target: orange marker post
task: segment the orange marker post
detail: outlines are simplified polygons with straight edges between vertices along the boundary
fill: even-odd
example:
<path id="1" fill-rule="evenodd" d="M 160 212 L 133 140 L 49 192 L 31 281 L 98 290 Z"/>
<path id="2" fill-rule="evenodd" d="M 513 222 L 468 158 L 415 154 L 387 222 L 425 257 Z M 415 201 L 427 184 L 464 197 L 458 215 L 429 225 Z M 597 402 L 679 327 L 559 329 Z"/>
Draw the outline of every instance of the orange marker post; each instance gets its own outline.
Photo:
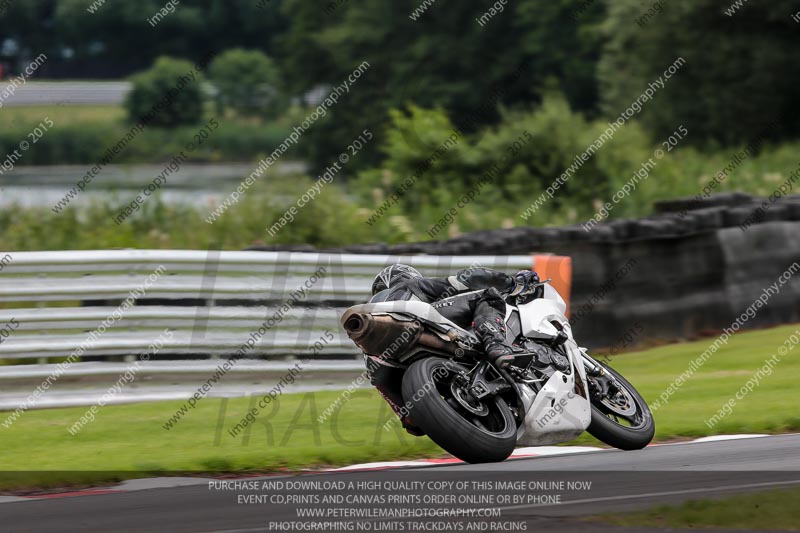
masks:
<path id="1" fill-rule="evenodd" d="M 552 279 L 551 284 L 560 294 L 565 301 L 567 305 L 566 315 L 569 316 L 571 284 L 572 280 L 572 270 L 571 257 L 542 254 L 532 254 L 532 269 L 536 271 L 541 280 Z"/>

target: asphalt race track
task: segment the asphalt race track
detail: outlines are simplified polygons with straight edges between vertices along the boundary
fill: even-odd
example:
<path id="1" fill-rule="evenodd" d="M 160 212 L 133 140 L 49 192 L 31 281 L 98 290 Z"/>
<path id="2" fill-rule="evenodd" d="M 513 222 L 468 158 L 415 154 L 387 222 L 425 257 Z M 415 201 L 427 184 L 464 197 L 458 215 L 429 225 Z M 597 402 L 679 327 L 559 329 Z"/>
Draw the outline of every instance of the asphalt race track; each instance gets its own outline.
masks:
<path id="1" fill-rule="evenodd" d="M 624 511 L 660 504 L 747 491 L 800 486 L 800 434 L 743 439 L 658 445 L 634 452 L 611 450 L 510 460 L 503 463 L 478 465 L 452 464 L 422 468 L 315 473 L 292 476 L 250 477 L 243 481 L 314 482 L 294 493 L 310 498 L 312 494 L 331 494 L 336 492 L 321 486 L 326 482 L 374 484 L 391 483 L 442 483 L 499 481 L 555 483 L 566 480 L 580 480 L 588 490 L 562 490 L 559 503 L 520 503 L 488 506 L 501 508 L 502 520 L 525 525 L 527 531 L 633 531 L 577 521 L 576 517 L 611 511 Z M 297 506 L 240 501 L 249 494 L 286 494 L 290 491 L 211 489 L 206 478 L 191 485 L 155 488 L 166 480 L 136 480 L 137 490 L 132 491 L 19 501 L 8 498 L 0 506 L 0 530 L 18 532 L 63 532 L 68 531 L 101 532 L 260 532 L 281 529 L 269 527 L 269 523 L 299 523 L 322 519 L 297 518 Z M 380 490 L 349 490 L 348 494 L 378 494 Z M 377 531 L 378 518 L 358 518 L 371 523 L 369 530 Z M 426 490 L 422 494 L 445 494 L 449 491 Z M 446 518 L 451 525 L 468 518 Z M 522 490 L 519 497 L 532 496 L 532 492 Z M 406 526 L 405 531 L 426 530 Z M 481 490 L 469 490 L 468 494 L 480 494 Z M 422 520 L 428 524 L 443 520 Z"/>

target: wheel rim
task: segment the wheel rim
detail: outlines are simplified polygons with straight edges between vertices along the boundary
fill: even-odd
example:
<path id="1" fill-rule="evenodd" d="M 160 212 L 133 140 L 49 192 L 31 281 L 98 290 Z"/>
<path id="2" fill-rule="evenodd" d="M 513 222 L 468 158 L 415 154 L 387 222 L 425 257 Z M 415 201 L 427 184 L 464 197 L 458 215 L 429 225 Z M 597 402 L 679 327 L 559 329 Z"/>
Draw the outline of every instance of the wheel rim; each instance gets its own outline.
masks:
<path id="1" fill-rule="evenodd" d="M 456 379 L 452 379 L 451 382 L 450 390 L 459 406 L 473 414 L 482 417 L 489 415 L 489 409 L 486 404 L 476 399 L 469 394 L 458 384 Z"/>
<path id="2" fill-rule="evenodd" d="M 432 370 L 430 378 L 435 384 L 436 391 L 444 402 L 459 416 L 477 429 L 487 434 L 499 436 L 507 432 L 508 426 L 508 421 L 495 401 L 487 402 L 475 399 L 467 393 L 459 382 L 459 374 L 453 369 L 449 369 L 442 365 L 437 365 Z"/>
<path id="3" fill-rule="evenodd" d="M 634 399 L 624 386 L 622 387 L 614 387 L 616 390 L 613 395 L 606 395 L 601 398 L 601 403 L 606 409 L 608 413 L 617 416 L 628 418 L 636 416 L 637 407 Z"/>

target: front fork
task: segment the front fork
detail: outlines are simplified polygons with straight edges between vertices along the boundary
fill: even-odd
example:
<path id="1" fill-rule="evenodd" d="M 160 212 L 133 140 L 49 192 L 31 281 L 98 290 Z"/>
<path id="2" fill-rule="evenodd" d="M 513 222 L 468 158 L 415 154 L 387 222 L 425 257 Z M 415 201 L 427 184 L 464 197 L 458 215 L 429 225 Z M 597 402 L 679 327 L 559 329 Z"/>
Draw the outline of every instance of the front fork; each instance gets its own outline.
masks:
<path id="1" fill-rule="evenodd" d="M 605 376 L 607 373 L 601 364 L 600 364 L 587 354 L 585 348 L 579 348 L 587 375 L 589 375 L 597 377 L 601 376 Z"/>
<path id="2" fill-rule="evenodd" d="M 590 391 L 596 399 L 600 399 L 604 397 L 608 397 L 612 392 L 612 388 L 619 390 L 622 388 L 612 374 L 606 371 L 603 366 L 586 353 L 586 349 L 580 348 L 584 366 L 588 377 L 594 378 L 589 380 L 590 386 Z M 590 385 L 594 384 L 594 388 Z"/>

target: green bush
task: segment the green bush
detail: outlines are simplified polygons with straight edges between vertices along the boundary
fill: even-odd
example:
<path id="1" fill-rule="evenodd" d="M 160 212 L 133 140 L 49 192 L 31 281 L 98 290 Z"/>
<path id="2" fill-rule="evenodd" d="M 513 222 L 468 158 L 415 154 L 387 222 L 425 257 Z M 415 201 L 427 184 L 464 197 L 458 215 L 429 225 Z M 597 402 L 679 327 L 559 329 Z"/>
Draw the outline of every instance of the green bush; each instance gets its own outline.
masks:
<path id="1" fill-rule="evenodd" d="M 419 205 L 395 204 L 376 224 L 365 223 L 392 191 L 388 170 L 384 176 L 387 181 L 365 197 L 349 195 L 342 185 L 344 176 L 338 176 L 310 203 L 300 209 L 294 219 L 271 238 L 267 231 L 313 183 L 311 179 L 300 176 L 278 176 L 254 184 L 236 205 L 229 209 L 212 225 L 204 220 L 215 206 L 195 207 L 165 204 L 156 196 L 149 199 L 138 213 L 117 227 L 111 220 L 135 195 L 135 190 L 120 191 L 112 198 L 83 208 L 74 206 L 56 215 L 48 207 L 28 208 L 10 206 L 0 211 L 0 250 L 102 249 L 123 247 L 204 249 L 217 244 L 226 249 L 238 249 L 255 244 L 307 243 L 327 247 L 369 242 L 409 242 L 429 240 L 427 232 L 465 191 L 440 187 L 427 191 L 424 176 L 416 186 L 423 201 Z M 693 149 L 678 148 L 664 157 L 646 181 L 640 182 L 632 194 L 615 206 L 612 217 L 645 215 L 651 213 L 653 201 L 684 195 L 694 195 L 729 162 L 735 150 L 704 154 Z M 757 158 L 747 159 L 718 187 L 719 191 L 738 190 L 766 196 L 796 169 L 799 143 L 765 148 Z M 467 231 L 523 225 L 519 215 L 530 203 L 538 189 L 513 200 L 504 199 L 500 190 L 491 188 L 482 191 L 472 204 L 459 211 L 454 222 L 435 236 L 441 238 Z M 597 172 L 611 177 L 611 187 L 616 191 L 656 146 L 646 146 L 637 127 L 630 125 L 618 131 L 614 139 L 597 154 Z M 549 202 L 526 224 L 557 225 L 588 220 L 596 208 L 596 202 L 610 201 L 610 196 L 600 195 L 588 201 L 573 201 L 570 196 L 560 197 L 561 203 Z M 509 183 L 523 183 L 527 172 L 521 164 L 513 171 L 521 174 L 509 178 Z M 575 185 L 586 183 L 592 176 L 576 177 Z"/>
<path id="2" fill-rule="evenodd" d="M 448 228 L 451 233 L 494 226 L 510 226 L 524 224 L 544 225 L 559 222 L 573 222 L 590 217 L 597 200 L 609 198 L 622 178 L 628 179 L 628 168 L 638 167 L 647 155 L 648 139 L 635 124 L 625 125 L 591 157 L 570 174 L 553 199 L 526 221 L 521 218 L 522 212 L 546 190 L 607 128 L 606 123 L 593 123 L 571 110 L 563 95 L 551 94 L 534 110 L 502 110 L 500 122 L 495 126 L 481 130 L 470 136 L 462 136 L 448 146 L 447 140 L 454 131 L 453 125 L 443 110 L 410 107 L 407 113 L 393 109 L 383 149 L 386 157 L 381 167 L 362 172 L 351 186 L 365 200 L 373 200 L 378 206 L 400 188 L 408 176 L 418 175 L 415 185 L 407 190 L 391 213 L 395 215 L 405 212 L 417 219 L 427 219 L 429 227 L 481 181 L 490 179 L 490 184 L 479 188 L 479 193 Z M 424 164 L 433 154 L 438 154 L 431 165 Z M 397 224 L 387 219 L 381 225 Z"/>
<path id="3" fill-rule="evenodd" d="M 10 206 L 0 211 L 0 250 L 110 249 L 117 248 L 202 249 L 218 245 L 226 249 L 241 249 L 249 245 L 305 242 L 320 246 L 345 243 L 352 239 L 357 242 L 389 240 L 389 235 L 375 232 L 364 224 L 365 213 L 334 183 L 325 185 L 318 197 L 299 209 L 294 222 L 285 226 L 272 237 L 267 231 L 314 183 L 305 176 L 292 175 L 255 183 L 236 205 L 227 211 L 211 225 L 205 221 L 214 204 L 203 208 L 163 203 L 158 194 L 149 198 L 139 211 L 118 226 L 112 220 L 136 195 L 136 190 L 115 191 L 107 200 L 96 201 L 85 207 L 72 206 L 58 214 L 46 207 L 26 208 L 19 206 Z"/>
<path id="4" fill-rule="evenodd" d="M 131 122 L 144 122 L 149 125 L 171 128 L 182 125 L 199 123 L 203 116 L 204 96 L 202 84 L 202 75 L 194 65 L 188 61 L 166 57 L 160 57 L 149 70 L 135 75 L 131 79 L 133 86 L 126 98 L 125 103 Z"/>
<path id="5" fill-rule="evenodd" d="M 281 112 L 280 96 L 278 88 L 279 72 L 272 60 L 260 51 L 255 50 L 233 49 L 225 52 L 216 57 L 209 66 L 209 76 L 217 90 L 216 100 L 219 112 L 223 113 L 225 108 L 230 108 L 241 114 L 254 114 L 270 118 L 277 116 Z"/>
<path id="6" fill-rule="evenodd" d="M 418 209 L 428 202 L 433 190 L 441 188 L 457 189 L 470 180 L 466 173 L 472 174 L 474 169 L 468 168 L 471 157 L 468 153 L 472 149 L 466 138 L 452 123 L 442 109 L 425 109 L 410 105 L 407 113 L 399 110 L 390 110 L 391 121 L 386 136 L 386 143 L 380 148 L 386 156 L 381 167 L 362 172 L 351 184 L 352 189 L 365 198 L 374 199 L 389 195 L 400 187 L 410 176 L 418 183 L 407 190 L 400 203 L 410 212 Z"/>
<path id="7" fill-rule="evenodd" d="M 28 209 L 13 205 L 0 212 L 0 249 L 21 250 L 134 247 L 203 249 L 215 243 L 226 249 L 239 249 L 252 244 L 306 243 L 326 247 L 368 242 L 410 242 L 430 239 L 428 230 L 496 165 L 491 185 L 485 187 L 434 237 L 443 238 L 468 231 L 528 224 L 538 226 L 583 222 L 591 218 L 602 203 L 607 202 L 662 145 L 647 136 L 635 121 L 622 126 L 534 215 L 523 221 L 521 214 L 607 127 L 607 123 L 590 121 L 570 110 L 562 98 L 551 96 L 534 110 L 503 111 L 501 123 L 468 136 L 457 131 L 443 110 L 412 107 L 406 112 L 394 111 L 383 148 L 387 156 L 382 166 L 348 177 L 348 166 L 273 237 L 266 232 L 314 182 L 303 176 L 275 176 L 261 179 L 213 224 L 205 222 L 214 205 L 195 207 L 166 204 L 152 197 L 137 214 L 118 227 L 111 220 L 134 195 L 130 189 L 86 208 L 74 206 L 57 215 L 47 207 Z M 703 152 L 681 145 L 664 153 L 646 179 L 637 182 L 635 189 L 616 204 L 610 217 L 650 215 L 654 201 L 682 196 L 694 196 L 732 160 L 739 148 Z M 797 168 L 798 142 L 778 146 L 764 145 L 757 156 L 744 159 L 715 190 L 737 190 L 766 196 Z M 191 158 L 208 161 L 265 155 L 286 136 L 286 125 L 271 127 L 225 121 Z M 51 130 L 25 154 L 26 161 L 60 157 L 95 157 L 129 127 L 111 122 L 95 128 L 72 124 L 66 131 Z M 172 158 L 195 133 L 198 126 L 186 126 L 172 130 L 148 128 L 120 154 L 119 161 L 154 161 Z M 27 124 L 0 130 L 0 150 L 10 151 L 29 129 Z M 378 217 L 370 219 L 409 177 L 416 176 L 414 184 Z"/>
<path id="8" fill-rule="evenodd" d="M 131 129 L 130 125 L 108 122 L 82 122 L 78 123 L 60 123 L 49 131 L 26 151 L 18 165 L 94 164 Z M 257 124 L 226 121 L 206 140 L 193 151 L 185 153 L 194 162 L 215 162 L 227 160 L 245 161 L 258 159 L 272 152 L 286 137 L 290 130 L 283 124 Z M 113 163 L 153 163 L 169 160 L 182 151 L 189 142 L 197 143 L 194 137 L 198 130 L 198 126 L 183 126 L 172 129 L 157 128 L 147 126 L 115 156 Z M 30 132 L 30 126 L 23 124 L 0 128 L 0 153 L 11 153 Z"/>
<path id="9" fill-rule="evenodd" d="M 579 114 L 572 111 L 564 98 L 557 93 L 545 97 L 541 105 L 534 110 L 502 112 L 501 121 L 496 127 L 485 130 L 480 135 L 477 145 L 485 168 L 496 164 L 498 170 L 495 182 L 508 200 L 528 204 L 537 197 L 569 168 L 601 132 Z M 554 199 L 557 206 L 566 200 L 570 203 L 587 202 L 594 196 L 607 191 L 609 178 L 600 167 L 598 159 L 594 157 L 589 159 L 573 174 L 567 174 L 565 182 Z"/>
<path id="10" fill-rule="evenodd" d="M 96 162 L 110 146 L 123 135 L 126 129 L 117 124 L 105 123 L 81 123 L 72 125 L 59 124 L 52 128 L 25 152 L 18 165 L 40 165 L 82 163 Z M 26 139 L 32 128 L 28 124 L 7 126 L 0 129 L 0 153 L 10 153 L 19 146 L 20 141 Z"/>

